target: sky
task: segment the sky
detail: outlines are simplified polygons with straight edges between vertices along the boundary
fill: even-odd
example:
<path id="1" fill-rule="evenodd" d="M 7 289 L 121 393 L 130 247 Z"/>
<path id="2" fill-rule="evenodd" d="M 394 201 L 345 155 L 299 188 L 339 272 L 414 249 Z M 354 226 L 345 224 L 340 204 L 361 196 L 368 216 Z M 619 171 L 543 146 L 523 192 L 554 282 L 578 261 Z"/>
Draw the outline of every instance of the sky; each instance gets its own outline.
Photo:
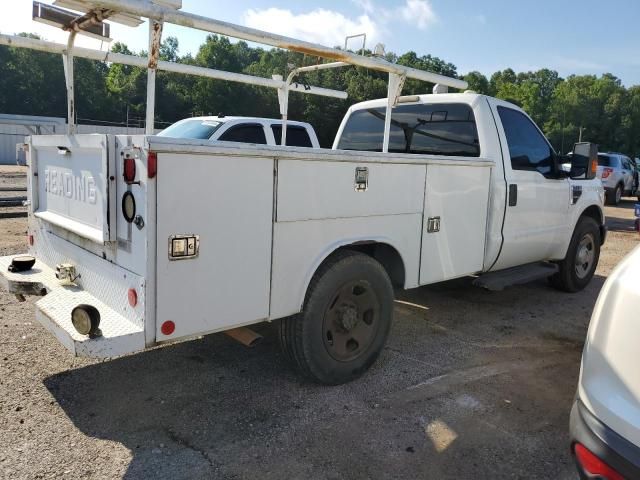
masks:
<path id="1" fill-rule="evenodd" d="M 330 46 L 344 45 L 346 35 L 366 33 L 366 46 L 371 49 L 378 43 L 384 44 L 387 52 L 403 53 L 413 49 L 418 55 L 431 54 L 456 65 L 460 75 L 476 69 L 489 77 L 493 72 L 510 67 L 517 72 L 549 68 L 556 70 L 565 77 L 571 74 L 594 74 L 611 73 L 619 77 L 625 86 L 640 84 L 640 0 L 535 0 L 341 0 L 310 1 L 256 0 L 228 1 L 214 0 L 183 0 L 183 11 L 197 14 Z M 0 0 L 4 7 L 0 20 L 0 33 L 34 32 L 51 41 L 64 42 L 67 34 L 51 26 L 35 23 L 31 19 L 31 0 Z M 111 34 L 114 40 L 124 42 L 134 51 L 147 50 L 147 25 L 133 28 L 112 24 Z M 163 36 L 173 35 L 179 39 L 179 54 L 196 53 L 207 33 L 166 25 Z M 84 36 L 78 43 L 83 46 L 106 49 L 108 45 Z M 360 48 L 363 39 L 353 39 L 347 46 L 354 50 Z"/>

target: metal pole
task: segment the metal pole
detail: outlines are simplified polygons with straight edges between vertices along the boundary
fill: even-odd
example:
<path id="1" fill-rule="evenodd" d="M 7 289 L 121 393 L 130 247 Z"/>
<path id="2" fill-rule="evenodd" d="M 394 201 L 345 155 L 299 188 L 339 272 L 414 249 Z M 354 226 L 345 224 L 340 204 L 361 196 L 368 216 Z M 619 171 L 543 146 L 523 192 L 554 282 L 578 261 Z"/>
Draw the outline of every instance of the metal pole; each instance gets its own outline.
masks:
<path id="1" fill-rule="evenodd" d="M 146 112 L 145 133 L 148 135 L 153 135 L 155 131 L 155 97 L 156 75 L 158 64 L 163 24 L 153 20 L 149 20 L 149 51 L 148 56 L 147 95 Z"/>
<path id="2" fill-rule="evenodd" d="M 62 54 L 63 60 L 66 87 L 67 91 L 67 105 L 68 109 L 67 116 L 67 134 L 72 135 L 76 133 L 75 118 L 74 82 L 74 60 L 73 51 L 75 38 L 77 34 L 76 30 L 71 30 L 69 34 L 66 51 Z"/>
<path id="3" fill-rule="evenodd" d="M 210 78 L 278 89 L 283 87 L 285 81 L 206 68 L 202 67 L 159 60 L 156 65 L 158 70 Z M 144 68 L 148 68 L 148 60 L 143 57 L 90 49 L 75 46 L 74 51 L 75 56 L 91 59 L 97 61 L 121 64 Z M 65 55 L 67 48 L 62 44 L 24 37 L 0 34 L 0 44 L 12 47 L 25 48 Z M 289 85 L 289 91 L 343 99 L 347 98 L 346 92 L 312 86 L 307 90 L 303 86 Z"/>
<path id="4" fill-rule="evenodd" d="M 164 22 L 227 36 L 316 56 L 342 61 L 374 70 L 401 75 L 433 83 L 439 83 L 450 87 L 465 90 L 469 84 L 465 81 L 430 72 L 394 64 L 383 59 L 374 57 L 367 57 L 342 50 L 328 47 L 229 23 L 186 12 L 174 10 L 160 5 L 154 4 L 147 0 L 76 0 L 88 9 L 94 9 L 98 6 L 107 10 L 131 14 Z"/>
<path id="5" fill-rule="evenodd" d="M 282 120 L 281 141 L 281 145 L 286 146 L 287 128 L 288 110 L 289 90 L 288 79 L 287 82 L 283 82 L 283 86 L 277 89 L 279 104 L 280 112 Z M 283 77 L 277 74 L 273 74 L 272 78 L 277 81 L 282 81 Z"/>
<path id="6" fill-rule="evenodd" d="M 383 140 L 383 146 L 382 150 L 385 154 L 388 152 L 390 140 L 390 127 L 393 107 L 397 104 L 398 99 L 401 93 L 406 77 L 390 73 L 389 72 L 387 106 L 385 114 L 385 118 Z"/>
<path id="7" fill-rule="evenodd" d="M 364 54 L 364 52 L 366 44 L 366 33 L 361 33 L 363 34 L 358 34 L 347 36 L 345 39 L 344 50 L 347 50 L 348 44 L 348 40 L 360 37 L 363 37 L 363 43 L 362 47 L 360 51 L 361 54 Z"/>
<path id="8" fill-rule="evenodd" d="M 280 107 L 283 123 L 282 128 L 281 145 L 286 145 L 288 110 L 288 101 L 289 91 L 293 80 L 299 73 L 330 69 L 348 66 L 351 64 L 344 62 L 334 62 L 330 63 L 326 63 L 302 67 L 299 67 L 291 71 L 288 76 L 283 88 L 278 90 L 280 103 Z M 273 78 L 282 79 L 282 76 L 278 75 L 274 75 Z"/>

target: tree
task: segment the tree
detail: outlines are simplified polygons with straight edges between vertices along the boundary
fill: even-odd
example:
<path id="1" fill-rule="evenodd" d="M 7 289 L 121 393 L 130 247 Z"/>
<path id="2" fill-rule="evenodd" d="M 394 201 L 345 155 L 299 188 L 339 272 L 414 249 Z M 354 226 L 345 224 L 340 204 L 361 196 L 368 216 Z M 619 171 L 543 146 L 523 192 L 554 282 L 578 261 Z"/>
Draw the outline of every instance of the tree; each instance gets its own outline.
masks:
<path id="1" fill-rule="evenodd" d="M 583 139 L 598 143 L 602 149 L 621 151 L 633 155 L 640 155 L 640 86 L 625 88 L 617 77 L 612 74 L 571 76 L 562 80 L 557 72 L 549 69 L 516 73 L 513 69 L 507 68 L 488 77 L 474 70 L 463 76 L 472 90 L 511 101 L 519 105 L 541 126 L 556 149 L 566 152 L 578 138 L 582 127 Z M 171 122 L 196 114 L 225 114 L 279 117 L 277 92 L 272 89 L 159 71 L 156 86 L 156 115 L 159 122 Z M 66 94 L 61 55 L 0 46 L 0 112 L 66 117 Z M 79 117 L 112 122 L 123 122 L 127 115 L 145 118 L 147 71 L 143 68 L 98 62 L 75 58 L 76 104 Z M 349 99 L 341 100 L 290 92 L 289 119 L 308 121 L 315 127 L 322 146 L 329 147 L 344 114 L 352 103 L 387 96 L 387 74 L 358 67 L 350 67 L 312 72 L 295 77 L 298 83 L 346 91 Z M 178 38 L 169 36 L 161 43 L 160 56 L 162 60 L 271 78 L 273 74 L 287 76 L 292 68 L 322 62 L 319 58 L 285 50 L 256 48 L 242 41 L 232 42 L 226 37 L 210 34 L 195 55 L 180 55 Z M 458 77 L 456 66 L 437 57 L 411 51 L 398 55 L 389 51 L 384 57 L 388 61 L 453 77 Z M 409 79 L 402 90 L 405 95 L 430 93 L 433 84 Z M 134 54 L 124 43 L 115 42 L 112 51 L 129 55 Z"/>
<path id="2" fill-rule="evenodd" d="M 484 75 L 477 71 L 472 71 L 462 77 L 469 85 L 469 89 L 478 93 L 488 95 L 490 94 L 490 87 L 488 79 Z"/>

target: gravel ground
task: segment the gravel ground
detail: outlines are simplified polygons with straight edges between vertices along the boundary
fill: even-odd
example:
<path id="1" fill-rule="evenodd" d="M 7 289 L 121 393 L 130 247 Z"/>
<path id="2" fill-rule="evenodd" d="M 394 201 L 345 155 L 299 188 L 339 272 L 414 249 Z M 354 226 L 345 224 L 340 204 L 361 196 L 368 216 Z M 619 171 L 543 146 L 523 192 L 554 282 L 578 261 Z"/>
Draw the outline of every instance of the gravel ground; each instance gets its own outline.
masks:
<path id="1" fill-rule="evenodd" d="M 9 479 L 56 478 L 224 478 L 303 479 L 416 478 L 537 478 L 576 479 L 568 447 L 568 417 L 576 386 L 581 351 L 593 304 L 608 273 L 640 238 L 633 230 L 633 201 L 607 210 L 610 232 L 595 279 L 585 291 L 572 295 L 560 293 L 539 282 L 492 293 L 471 287 L 469 278 L 399 293 L 390 343 L 373 369 L 359 381 L 329 389 L 304 382 L 285 363 L 278 350 L 272 325 L 258 327 L 266 340 L 251 351 L 220 334 L 106 362 L 73 359 L 57 341 L 34 321 L 34 302 L 17 303 L 13 296 L 0 291 L 0 477 Z M 25 219 L 0 220 L 0 255 L 21 252 L 25 241 Z"/>

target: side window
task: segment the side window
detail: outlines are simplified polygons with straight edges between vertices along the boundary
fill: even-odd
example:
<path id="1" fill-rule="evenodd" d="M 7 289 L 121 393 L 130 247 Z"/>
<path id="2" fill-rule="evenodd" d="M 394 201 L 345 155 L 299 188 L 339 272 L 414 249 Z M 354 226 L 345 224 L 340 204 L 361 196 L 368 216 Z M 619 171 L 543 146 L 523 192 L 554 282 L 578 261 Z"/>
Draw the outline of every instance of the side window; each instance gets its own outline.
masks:
<path id="1" fill-rule="evenodd" d="M 547 141 L 533 123 L 533 122 L 520 112 L 506 107 L 498 107 L 500 118 L 506 135 L 511 161 L 512 169 L 517 170 L 522 170 L 537 171 L 543 175 L 548 175 L 554 172 L 553 161 L 554 153 Z"/>
<path id="2" fill-rule="evenodd" d="M 232 127 L 221 135 L 219 139 L 221 141 L 237 142 L 257 144 L 267 144 L 263 127 L 259 124 L 252 124 L 250 125 L 240 125 Z"/>
<path id="3" fill-rule="evenodd" d="M 473 112 L 467 104 L 414 104 L 412 105 L 400 105 L 393 109 L 391 123 L 389 152 L 477 157 L 480 153 L 477 130 Z M 344 150 L 382 151 L 385 113 L 385 107 L 354 111 L 349 118 L 341 136 L 338 148 Z"/>
<path id="4" fill-rule="evenodd" d="M 298 126 L 287 125 L 287 135 L 286 144 L 287 146 L 308 147 L 312 147 L 312 143 L 306 128 Z M 280 146 L 282 135 L 282 125 L 273 124 L 271 127 L 274 135 L 276 144 Z"/>

